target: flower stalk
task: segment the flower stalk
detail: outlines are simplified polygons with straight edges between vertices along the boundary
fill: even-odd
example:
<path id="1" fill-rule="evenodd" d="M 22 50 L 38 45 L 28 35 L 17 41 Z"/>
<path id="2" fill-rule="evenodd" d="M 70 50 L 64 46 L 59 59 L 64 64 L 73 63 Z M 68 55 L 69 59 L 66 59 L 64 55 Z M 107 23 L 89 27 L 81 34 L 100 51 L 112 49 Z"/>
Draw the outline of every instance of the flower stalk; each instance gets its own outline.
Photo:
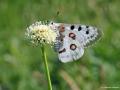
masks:
<path id="1" fill-rule="evenodd" d="M 41 47 L 43 58 L 44 63 L 46 72 L 46 74 L 48 82 L 48 86 L 49 90 L 52 90 L 52 86 L 51 81 L 50 74 L 48 66 L 47 58 L 44 45 L 41 46 Z"/>
<path id="2" fill-rule="evenodd" d="M 25 34 L 28 39 L 29 40 L 31 40 L 29 41 L 36 45 L 40 45 L 41 47 L 41 52 L 43 59 L 43 60 L 45 67 L 46 74 L 48 82 L 48 86 L 49 90 L 52 90 L 52 86 L 50 76 L 48 65 L 46 54 L 45 49 L 45 45 L 48 44 L 52 46 L 56 41 L 57 33 L 52 29 L 51 28 L 49 25 L 49 23 L 47 24 L 43 22 L 43 24 L 40 20 L 40 22 L 36 22 L 28 27 L 26 33 Z"/>

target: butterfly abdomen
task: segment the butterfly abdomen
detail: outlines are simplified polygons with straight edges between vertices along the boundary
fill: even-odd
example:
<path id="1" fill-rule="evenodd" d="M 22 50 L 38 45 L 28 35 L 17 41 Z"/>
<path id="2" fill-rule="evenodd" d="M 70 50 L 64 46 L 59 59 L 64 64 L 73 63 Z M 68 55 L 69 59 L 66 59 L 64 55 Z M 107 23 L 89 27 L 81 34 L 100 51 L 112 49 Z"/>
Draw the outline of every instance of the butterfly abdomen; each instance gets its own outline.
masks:
<path id="1" fill-rule="evenodd" d="M 54 49 L 56 52 L 60 52 L 59 51 L 62 46 L 62 43 L 58 40 L 56 40 L 56 42 L 54 44 Z"/>

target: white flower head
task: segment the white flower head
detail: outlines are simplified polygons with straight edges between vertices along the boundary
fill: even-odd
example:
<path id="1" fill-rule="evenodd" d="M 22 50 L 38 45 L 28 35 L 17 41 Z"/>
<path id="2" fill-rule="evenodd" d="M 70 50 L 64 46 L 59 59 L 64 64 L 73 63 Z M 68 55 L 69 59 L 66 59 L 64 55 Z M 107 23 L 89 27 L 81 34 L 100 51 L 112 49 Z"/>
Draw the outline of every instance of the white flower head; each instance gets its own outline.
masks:
<path id="1" fill-rule="evenodd" d="M 41 22 L 36 22 L 28 27 L 27 30 L 27 32 L 25 33 L 28 39 L 30 39 L 31 42 L 35 44 L 44 44 L 42 43 L 47 44 L 53 44 L 56 40 L 57 35 L 56 32 L 55 32 L 50 28 L 48 24 L 43 23 L 40 21 Z"/>

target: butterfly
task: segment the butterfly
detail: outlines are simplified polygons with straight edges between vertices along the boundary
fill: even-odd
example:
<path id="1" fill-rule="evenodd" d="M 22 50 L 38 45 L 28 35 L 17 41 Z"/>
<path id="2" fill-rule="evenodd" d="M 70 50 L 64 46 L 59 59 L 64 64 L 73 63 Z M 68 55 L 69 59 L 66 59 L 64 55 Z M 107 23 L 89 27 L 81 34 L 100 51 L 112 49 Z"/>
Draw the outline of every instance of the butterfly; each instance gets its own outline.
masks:
<path id="1" fill-rule="evenodd" d="M 57 33 L 57 36 L 56 41 L 54 45 L 56 47 L 54 47 L 57 52 L 58 52 L 58 56 L 60 61 L 65 63 L 68 62 L 74 61 L 79 59 L 83 56 L 84 52 L 84 48 L 87 47 L 97 41 L 101 36 L 101 31 L 96 28 L 96 27 L 84 25 L 78 24 L 72 24 L 60 23 L 50 22 L 49 25 L 49 27 Z"/>

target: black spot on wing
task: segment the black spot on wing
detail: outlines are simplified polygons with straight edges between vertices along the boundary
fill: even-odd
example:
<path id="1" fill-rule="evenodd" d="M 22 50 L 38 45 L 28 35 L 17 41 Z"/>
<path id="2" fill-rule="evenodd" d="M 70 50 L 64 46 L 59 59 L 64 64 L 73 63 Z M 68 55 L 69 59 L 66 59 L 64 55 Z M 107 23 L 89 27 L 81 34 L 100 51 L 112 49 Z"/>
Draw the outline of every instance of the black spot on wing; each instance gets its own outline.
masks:
<path id="1" fill-rule="evenodd" d="M 86 28 L 89 28 L 89 26 L 86 26 Z"/>
<path id="2" fill-rule="evenodd" d="M 59 51 L 59 53 L 67 52 L 66 51 L 65 47 L 63 50 Z"/>
<path id="3" fill-rule="evenodd" d="M 93 35 L 89 36 L 92 38 L 95 36 Z"/>
<path id="4" fill-rule="evenodd" d="M 80 25 L 78 28 L 78 31 L 81 31 L 82 29 L 82 27 Z"/>
<path id="5" fill-rule="evenodd" d="M 72 30 L 76 27 L 74 25 L 71 25 L 70 29 Z"/>
<path id="6" fill-rule="evenodd" d="M 89 34 L 89 30 L 88 31 L 87 29 L 86 34 Z"/>

